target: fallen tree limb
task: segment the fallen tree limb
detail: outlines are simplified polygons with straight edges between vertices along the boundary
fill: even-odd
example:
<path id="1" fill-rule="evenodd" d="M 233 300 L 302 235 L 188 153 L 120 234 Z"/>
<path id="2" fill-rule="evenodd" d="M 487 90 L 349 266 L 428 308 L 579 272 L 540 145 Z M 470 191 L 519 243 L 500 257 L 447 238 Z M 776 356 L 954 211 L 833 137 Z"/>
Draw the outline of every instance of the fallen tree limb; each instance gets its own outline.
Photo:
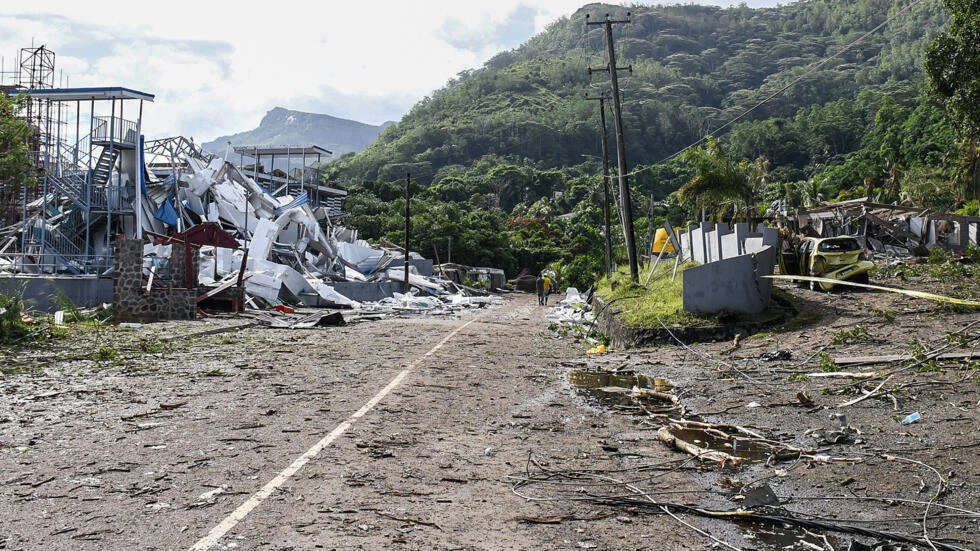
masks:
<path id="1" fill-rule="evenodd" d="M 637 387 L 633 386 L 631 396 L 633 399 L 644 398 L 670 403 L 676 405 L 679 403 L 679 399 L 675 395 L 668 393 L 647 389 Z"/>
<path id="2" fill-rule="evenodd" d="M 909 354 L 897 354 L 893 355 L 860 356 L 833 358 L 834 363 L 838 365 L 852 365 L 901 362 L 917 360 L 916 356 Z M 953 352 L 942 353 L 929 357 L 937 361 L 948 360 L 970 360 L 980 358 L 980 350 L 973 351 Z"/>
<path id="3" fill-rule="evenodd" d="M 723 466 L 728 465 L 736 466 L 741 464 L 742 459 L 723 452 L 710 450 L 685 441 L 678 438 L 673 434 L 667 426 L 662 426 L 657 433 L 657 438 L 666 444 L 674 448 L 692 455 L 703 461 L 715 461 Z"/>
<path id="4" fill-rule="evenodd" d="M 880 375 L 880 372 L 849 372 L 841 371 L 839 372 L 828 372 L 806 373 L 806 377 L 811 378 L 842 377 L 846 377 L 858 379 L 866 379 L 875 377 Z"/>
<path id="5" fill-rule="evenodd" d="M 676 420 L 672 419 L 670 423 L 680 426 L 701 429 L 711 429 L 716 431 L 726 429 L 730 430 L 756 438 L 760 440 L 766 440 L 764 436 L 743 426 L 726 424 L 712 424 L 683 419 Z"/>
<path id="6" fill-rule="evenodd" d="M 876 395 L 876 393 L 895 375 L 893 374 L 887 377 L 876 387 L 865 395 L 860 397 L 838 405 L 839 406 L 835 406 L 839 408 L 850 406 L 872 397 Z"/>

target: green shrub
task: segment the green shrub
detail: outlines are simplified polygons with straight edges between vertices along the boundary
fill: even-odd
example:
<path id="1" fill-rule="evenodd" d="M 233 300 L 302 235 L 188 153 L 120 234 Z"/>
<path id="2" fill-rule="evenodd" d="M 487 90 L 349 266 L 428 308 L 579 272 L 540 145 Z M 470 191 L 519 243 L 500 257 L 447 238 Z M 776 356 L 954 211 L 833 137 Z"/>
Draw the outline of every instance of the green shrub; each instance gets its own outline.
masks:
<path id="1" fill-rule="evenodd" d="M 869 341 L 870 337 L 866 328 L 858 325 L 848 330 L 843 330 L 837 333 L 831 340 L 831 344 L 835 345 L 846 344 L 855 344 Z"/>
<path id="2" fill-rule="evenodd" d="M 26 337 L 31 331 L 31 328 L 23 322 L 22 316 L 24 313 L 24 304 L 20 293 L 5 294 L 0 294 L 0 344 L 11 344 L 19 341 Z"/>

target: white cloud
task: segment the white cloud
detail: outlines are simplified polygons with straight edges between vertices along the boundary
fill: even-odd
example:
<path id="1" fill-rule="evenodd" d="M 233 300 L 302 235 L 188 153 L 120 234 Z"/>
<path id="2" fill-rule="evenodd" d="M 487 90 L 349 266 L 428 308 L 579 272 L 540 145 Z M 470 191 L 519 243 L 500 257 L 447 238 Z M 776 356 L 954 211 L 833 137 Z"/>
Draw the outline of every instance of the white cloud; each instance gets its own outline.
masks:
<path id="1" fill-rule="evenodd" d="M 56 53 L 56 86 L 121 86 L 156 95 L 154 102 L 144 106 L 144 128 L 149 138 L 183 135 L 202 141 L 256 127 L 265 113 L 276 106 L 314 112 L 376 124 L 402 117 L 415 103 L 464 70 L 477 68 L 496 53 L 516 47 L 560 17 L 570 15 L 584 4 L 565 0 L 498 0 L 494 2 L 459 2 L 455 0 L 408 1 L 384 0 L 371 4 L 372 12 L 342 11 L 331 3 L 311 0 L 287 1 L 259 8 L 244 4 L 173 0 L 151 9 L 116 0 L 104 0 L 96 4 L 71 0 L 53 0 L 6 9 L 14 14 L 0 15 L 0 54 L 5 72 L 12 71 L 20 48 L 43 45 Z M 748 5 L 775 5 L 770 0 Z"/>

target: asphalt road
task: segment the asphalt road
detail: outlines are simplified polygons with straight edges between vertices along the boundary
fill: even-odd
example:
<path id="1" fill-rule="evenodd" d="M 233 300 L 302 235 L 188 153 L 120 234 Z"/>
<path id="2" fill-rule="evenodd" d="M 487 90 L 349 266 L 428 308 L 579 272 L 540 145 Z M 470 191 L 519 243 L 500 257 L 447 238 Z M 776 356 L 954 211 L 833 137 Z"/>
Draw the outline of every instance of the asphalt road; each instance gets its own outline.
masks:
<path id="1" fill-rule="evenodd" d="M 531 469 L 591 468 L 615 464 L 599 444 L 610 432 L 608 413 L 580 404 L 564 378 L 562 363 L 582 357 L 586 344 L 555 338 L 534 295 L 510 295 L 503 305 L 464 312 L 461 316 L 416 316 L 305 330 L 241 328 L 242 320 L 148 324 L 133 331 L 110 328 L 82 334 L 35 352 L 30 372 L 2 378 L 0 549 L 460 549 L 619 548 L 624 534 L 637 531 L 628 518 L 591 513 L 592 507 L 529 501 L 513 492 L 514 477 Z"/>
<path id="2" fill-rule="evenodd" d="M 975 380 L 959 398 L 947 393 L 964 379 L 957 372 L 929 373 L 929 387 L 909 380 L 925 419 L 910 428 L 889 420 L 891 402 L 866 400 L 846 413 L 862 435 L 798 460 L 724 469 L 664 446 L 655 436 L 666 416 L 635 415 L 636 405 L 596 404 L 570 382 L 570 373 L 644 373 L 666 377 L 686 408 L 713 422 L 738 422 L 772 438 L 804 445 L 813 440 L 808 428 L 828 425 L 826 407 L 850 398 L 825 393 L 842 387 L 828 378 L 787 382 L 786 367 L 799 366 L 823 340 L 813 328 L 745 341 L 733 354 L 727 342 L 588 356 L 590 344 L 557 336 L 533 294 L 511 294 L 498 306 L 468 310 L 457 316 L 416 315 L 314 329 L 275 329 L 251 326 L 235 318 L 82 331 L 37 350 L 2 357 L 7 373 L 0 382 L 0 549 L 146 550 L 289 549 L 523 550 L 536 549 L 764 549 L 798 545 L 802 530 L 778 530 L 682 511 L 683 505 L 718 511 L 733 511 L 750 490 L 770 485 L 793 516 L 864 520 L 860 526 L 921 535 L 922 504 L 934 485 L 930 452 L 949 456 L 957 475 L 939 501 L 926 503 L 930 531 L 963 548 L 974 548 L 978 515 L 968 512 L 977 492 L 976 463 L 963 457 L 977 442 L 976 431 L 953 435 L 952 445 L 934 442 L 943 431 L 929 431 L 931 420 L 947 414 L 957 428 L 977 415 Z M 780 369 L 757 359 L 776 348 L 791 352 Z M 818 532 L 807 544 L 845 548 L 838 534 L 825 541 Z M 906 326 L 887 325 L 900 338 L 924 323 L 917 317 Z M 853 327 L 845 307 L 833 305 L 838 317 L 835 327 Z M 881 458 L 902 449 L 922 463 Z M 797 401 L 801 388 L 813 399 L 807 405 Z M 883 505 L 880 496 L 910 497 Z M 826 464 L 823 454 L 846 456 Z M 924 447 L 907 450 L 912 439 Z"/>

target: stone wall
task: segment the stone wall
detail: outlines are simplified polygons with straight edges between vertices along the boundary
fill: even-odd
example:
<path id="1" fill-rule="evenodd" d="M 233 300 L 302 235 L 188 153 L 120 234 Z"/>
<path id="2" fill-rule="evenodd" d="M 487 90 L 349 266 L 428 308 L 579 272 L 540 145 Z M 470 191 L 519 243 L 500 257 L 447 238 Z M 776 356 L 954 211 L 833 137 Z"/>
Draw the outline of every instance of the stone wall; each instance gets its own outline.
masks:
<path id="1" fill-rule="evenodd" d="M 148 292 L 142 277 L 143 255 L 143 241 L 118 237 L 114 245 L 113 308 L 114 322 L 147 322 L 167 320 L 196 319 L 198 289 L 174 286 L 167 289 L 154 289 Z M 174 285 L 184 285 L 185 274 L 183 245 L 173 245 L 171 257 Z M 193 254 L 191 262 L 197 270 L 197 255 Z"/>

